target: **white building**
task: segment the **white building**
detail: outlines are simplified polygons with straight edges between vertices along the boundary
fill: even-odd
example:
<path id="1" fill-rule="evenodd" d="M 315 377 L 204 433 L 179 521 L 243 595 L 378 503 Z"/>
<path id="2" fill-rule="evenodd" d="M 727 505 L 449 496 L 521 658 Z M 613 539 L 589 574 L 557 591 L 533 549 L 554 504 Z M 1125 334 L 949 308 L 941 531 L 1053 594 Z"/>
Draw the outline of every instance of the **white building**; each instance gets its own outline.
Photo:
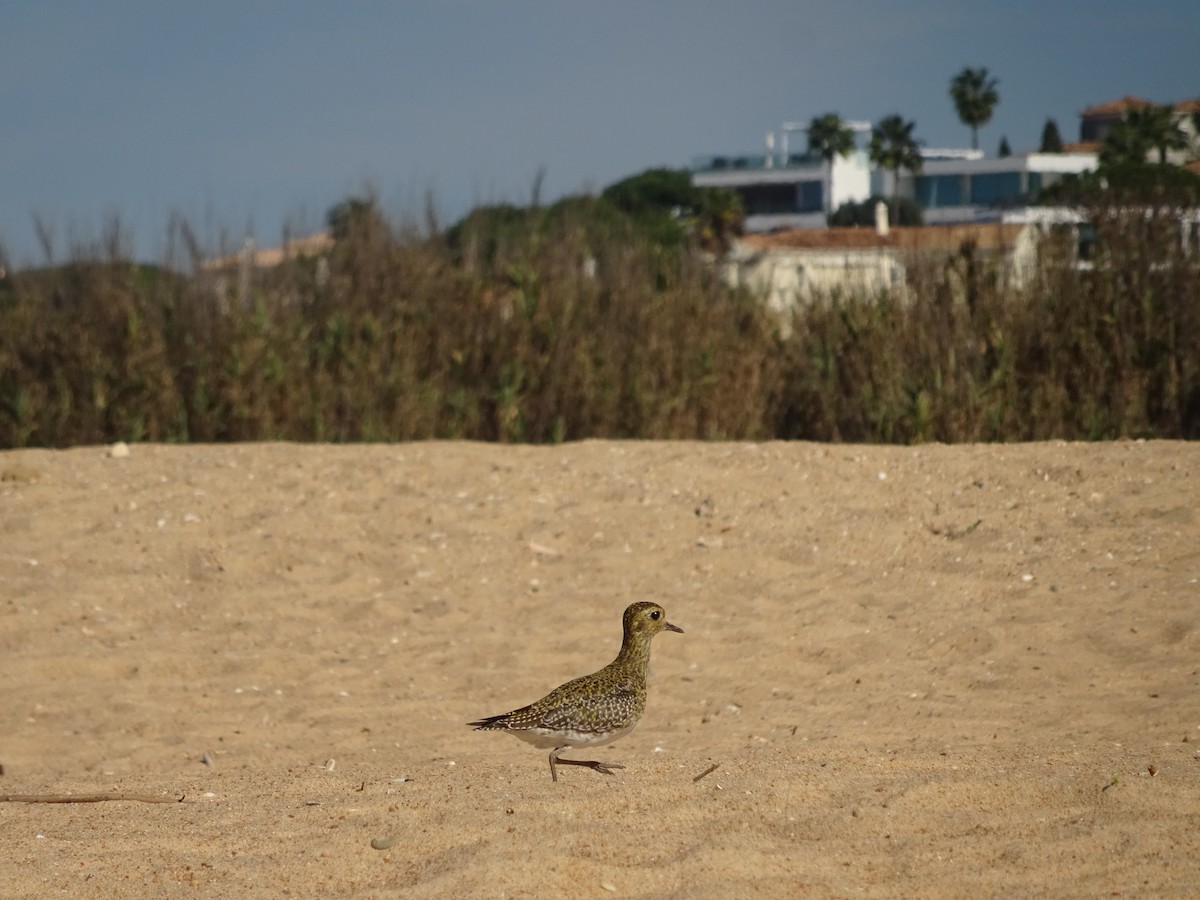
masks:
<path id="1" fill-rule="evenodd" d="M 889 290 L 903 297 L 910 291 L 909 277 L 914 266 L 927 266 L 947 277 L 963 246 L 967 244 L 1008 286 L 1018 288 L 1026 284 L 1035 267 L 1040 237 L 1037 223 L 969 223 L 952 227 L 932 226 L 881 229 L 859 228 L 792 229 L 766 234 L 751 234 L 739 239 L 723 262 L 723 276 L 728 284 L 758 293 L 770 310 L 784 315 L 820 296 L 832 295 L 873 297 Z"/>
<path id="2" fill-rule="evenodd" d="M 1076 175 L 1095 170 L 1098 165 L 1098 154 L 1089 152 L 1016 154 L 1008 157 L 985 157 L 943 156 L 931 151 L 923 154 L 924 159 L 921 173 L 901 172 L 899 180 L 899 195 L 913 200 L 921 206 L 926 224 L 956 223 L 1000 220 L 1003 210 L 1026 205 L 1042 190 L 1067 175 Z"/>
<path id="3" fill-rule="evenodd" d="M 801 125 L 786 123 L 781 127 L 777 153 L 775 134 L 768 135 L 766 154 L 743 156 L 714 156 L 699 158 L 693 164 L 693 184 L 698 187 L 717 187 L 733 189 L 741 196 L 747 215 L 747 228 L 752 231 L 765 231 L 790 227 L 824 227 L 827 213 L 846 203 L 866 201 L 871 193 L 871 168 L 866 150 L 856 147 L 849 156 L 836 156 L 829 165 L 819 156 L 806 153 L 790 153 L 789 135 L 806 129 Z M 855 134 L 869 133 L 871 124 L 864 122 L 848 122 Z"/>
<path id="4" fill-rule="evenodd" d="M 786 140 L 777 154 L 773 137 L 769 135 L 766 155 L 707 157 L 694 161 L 692 180 L 697 187 L 722 187 L 734 190 L 743 198 L 747 231 L 758 232 L 797 227 L 825 227 L 827 213 L 847 202 L 865 201 L 872 193 L 891 197 L 893 173 L 872 168 L 866 149 L 857 148 L 847 157 L 836 157 L 830 167 L 820 157 L 788 153 Z M 1096 152 L 1028 153 L 998 158 L 986 157 L 978 150 L 924 150 L 921 173 L 900 172 L 898 196 L 910 198 L 922 206 L 927 224 L 997 221 L 1001 210 L 1028 204 L 1040 190 L 1067 175 L 1093 171 L 1099 163 Z M 870 123 L 851 123 L 857 133 L 870 132 Z M 783 136 L 801 127 L 784 125 Z"/>

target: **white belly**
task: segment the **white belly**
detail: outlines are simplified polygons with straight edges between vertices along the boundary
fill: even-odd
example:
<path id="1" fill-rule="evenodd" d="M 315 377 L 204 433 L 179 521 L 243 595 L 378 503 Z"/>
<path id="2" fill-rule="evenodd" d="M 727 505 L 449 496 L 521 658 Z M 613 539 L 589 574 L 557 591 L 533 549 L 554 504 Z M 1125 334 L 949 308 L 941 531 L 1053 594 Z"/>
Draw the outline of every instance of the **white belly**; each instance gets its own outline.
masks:
<path id="1" fill-rule="evenodd" d="M 551 749 L 561 747 L 594 747 L 608 744 L 630 733 L 636 726 L 636 722 L 626 727 L 601 734 L 531 728 L 518 730 L 514 729 L 506 732 L 540 749 Z"/>

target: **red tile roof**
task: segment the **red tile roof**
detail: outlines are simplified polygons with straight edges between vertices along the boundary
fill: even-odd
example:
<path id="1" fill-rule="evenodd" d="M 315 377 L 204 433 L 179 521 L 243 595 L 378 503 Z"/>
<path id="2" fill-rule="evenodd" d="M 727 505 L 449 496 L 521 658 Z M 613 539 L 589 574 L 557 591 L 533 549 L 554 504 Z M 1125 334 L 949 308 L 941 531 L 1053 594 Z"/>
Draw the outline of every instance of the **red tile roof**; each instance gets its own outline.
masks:
<path id="1" fill-rule="evenodd" d="M 1089 107 L 1081 111 L 1080 116 L 1085 118 L 1098 117 L 1121 117 L 1133 109 L 1153 105 L 1151 101 L 1132 95 L 1127 95 L 1115 100 Z"/>
<path id="2" fill-rule="evenodd" d="M 1018 224 L 984 223 L 944 226 L 892 227 L 886 236 L 881 236 L 872 228 L 797 228 L 765 234 L 752 234 L 739 239 L 742 244 L 756 250 L 779 249 L 793 249 L 843 251 L 894 248 L 907 251 L 936 250 L 956 251 L 965 241 L 973 240 L 980 249 L 986 250 L 1012 246 L 1025 226 Z"/>
<path id="3" fill-rule="evenodd" d="M 1080 112 L 1080 116 L 1086 118 L 1099 118 L 1122 117 L 1133 109 L 1156 105 L 1151 101 L 1132 95 L 1127 95 L 1118 99 L 1086 108 Z M 1200 98 L 1193 98 L 1170 104 L 1175 111 L 1181 113 L 1191 113 L 1200 112 Z"/>

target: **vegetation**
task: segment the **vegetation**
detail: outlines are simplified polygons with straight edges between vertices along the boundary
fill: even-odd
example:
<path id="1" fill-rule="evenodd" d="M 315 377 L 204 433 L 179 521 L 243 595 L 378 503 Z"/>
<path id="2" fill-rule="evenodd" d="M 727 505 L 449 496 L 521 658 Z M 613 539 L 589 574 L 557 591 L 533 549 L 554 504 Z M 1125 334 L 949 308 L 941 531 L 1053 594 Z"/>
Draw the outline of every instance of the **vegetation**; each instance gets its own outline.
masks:
<path id="1" fill-rule="evenodd" d="M 915 201 L 906 197 L 894 197 L 886 199 L 877 194 L 861 202 L 848 202 L 843 204 L 826 218 L 830 227 L 875 227 L 875 210 L 877 203 L 883 202 L 889 206 L 889 224 L 901 226 L 919 226 L 924 224 L 922 207 Z"/>
<path id="2" fill-rule="evenodd" d="M 959 119 L 971 129 L 972 149 L 978 149 L 978 128 L 989 121 L 999 100 L 997 79 L 989 76 L 988 69 L 966 67 L 951 80 L 950 94 Z"/>
<path id="3" fill-rule="evenodd" d="M 915 174 L 922 170 L 922 160 L 919 141 L 913 136 L 915 122 L 906 120 L 897 113 L 883 117 L 872 129 L 869 150 L 870 159 L 877 166 L 891 172 L 893 177 L 890 205 L 890 215 L 893 222 L 900 222 L 897 206 L 897 202 L 900 170 L 905 169 Z"/>
<path id="4" fill-rule="evenodd" d="M 1006 135 L 1002 135 L 998 146 L 997 155 L 1000 159 L 1012 156 L 1012 150 Z"/>
<path id="5" fill-rule="evenodd" d="M 480 209 L 446 232 L 423 236 L 391 226 L 368 202 L 355 210 L 324 260 L 299 257 L 268 271 L 202 266 L 186 223 L 174 224 L 164 267 L 130 263 L 118 227 L 105 247 L 78 249 L 70 262 L 0 278 L 0 447 L 61 446 L 114 441 L 391 441 L 434 438 L 543 442 L 588 438 L 802 439 L 882 442 L 1200 437 L 1200 269 L 1179 238 L 1177 204 L 1131 209 L 1110 175 L 1107 191 L 1086 207 L 1097 235 L 1091 270 L 1075 267 L 1073 239 L 1046 243 L 1038 270 L 1021 289 L 1009 286 L 993 262 L 971 245 L 911 264 L 908 284 L 871 296 L 830 295 L 798 308 L 784 328 L 756 296 L 727 288 L 703 253 L 698 229 L 663 243 L 650 212 L 617 192 L 541 207 Z"/>
<path id="6" fill-rule="evenodd" d="M 1180 125 L 1174 110 L 1170 105 L 1146 105 L 1130 110 L 1122 120 L 1114 125 L 1105 140 L 1100 153 L 1101 162 L 1109 165 L 1144 162 L 1151 153 L 1157 152 L 1159 165 L 1165 165 L 1169 151 L 1185 149 L 1188 145 L 1188 136 Z"/>
<path id="7" fill-rule="evenodd" d="M 723 253 L 734 238 L 743 232 L 745 215 L 739 195 L 732 190 L 693 187 L 690 171 L 682 169 L 651 169 L 623 180 L 605 189 L 601 197 L 640 223 L 649 234 L 659 234 L 660 240 L 674 238 L 677 244 L 687 235 L 694 236 L 705 249 Z"/>
<path id="8" fill-rule="evenodd" d="M 1183 150 L 1188 147 L 1188 136 L 1179 123 L 1173 107 L 1167 105 L 1151 105 L 1131 111 L 1127 119 L 1134 128 L 1144 134 L 1149 144 L 1158 154 L 1158 163 L 1164 166 L 1167 162 L 1167 155 L 1170 151 Z"/>
<path id="9" fill-rule="evenodd" d="M 1056 121 L 1052 118 L 1048 118 L 1043 128 L 1039 148 L 1039 152 L 1046 153 L 1059 153 L 1063 152 L 1063 142 Z"/>
<path id="10" fill-rule="evenodd" d="M 830 209 L 832 201 L 831 192 L 832 176 L 831 169 L 834 158 L 838 156 L 848 157 L 855 149 L 854 132 L 837 113 L 830 112 L 814 117 L 810 122 L 807 132 L 808 152 L 819 156 L 825 161 L 828 174 L 823 192 L 826 210 Z"/>
<path id="11" fill-rule="evenodd" d="M 831 112 L 812 118 L 807 132 L 808 148 L 809 152 L 821 156 L 828 164 L 837 156 L 848 156 L 854 149 L 855 144 L 853 131 L 838 114 Z"/>
<path id="12" fill-rule="evenodd" d="M 1200 175 L 1180 167 L 1155 165 L 1136 161 L 1132 162 L 1104 163 L 1095 171 L 1066 177 L 1042 191 L 1037 198 L 1039 204 L 1075 206 L 1098 211 L 1110 207 L 1126 207 L 1141 206 L 1172 211 L 1177 217 L 1200 206 Z"/>

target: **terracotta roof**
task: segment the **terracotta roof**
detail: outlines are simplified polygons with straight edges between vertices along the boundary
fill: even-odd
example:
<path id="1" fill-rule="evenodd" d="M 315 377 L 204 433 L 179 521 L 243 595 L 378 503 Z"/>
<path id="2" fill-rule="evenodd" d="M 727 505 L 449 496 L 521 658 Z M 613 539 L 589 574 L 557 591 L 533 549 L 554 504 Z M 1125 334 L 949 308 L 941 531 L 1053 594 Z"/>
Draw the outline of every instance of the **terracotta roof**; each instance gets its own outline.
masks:
<path id="1" fill-rule="evenodd" d="M 1103 148 L 1103 143 L 1098 141 L 1079 141 L 1077 142 L 1067 142 L 1063 144 L 1063 153 L 1097 153 Z"/>
<path id="2" fill-rule="evenodd" d="M 1081 111 L 1080 117 L 1107 117 L 1122 116 L 1133 109 L 1153 105 L 1151 101 L 1132 95 L 1128 95 L 1114 100 L 1089 107 Z"/>
<path id="3" fill-rule="evenodd" d="M 1118 99 L 1086 108 L 1080 112 L 1080 116 L 1086 118 L 1097 118 L 1120 117 L 1134 109 L 1156 105 L 1151 101 L 1132 95 L 1127 95 Z M 1200 112 L 1200 98 L 1191 98 L 1170 105 L 1177 113 L 1191 113 Z"/>
<path id="4" fill-rule="evenodd" d="M 739 239 L 742 245 L 756 250 L 790 249 L 843 251 L 894 248 L 908 251 L 929 250 L 943 250 L 956 251 L 965 241 L 973 240 L 980 249 L 992 249 L 1011 246 L 1026 226 L 1019 224 L 974 223 L 945 226 L 892 227 L 886 236 L 881 236 L 872 228 L 797 228 L 765 234 L 752 234 Z"/>

